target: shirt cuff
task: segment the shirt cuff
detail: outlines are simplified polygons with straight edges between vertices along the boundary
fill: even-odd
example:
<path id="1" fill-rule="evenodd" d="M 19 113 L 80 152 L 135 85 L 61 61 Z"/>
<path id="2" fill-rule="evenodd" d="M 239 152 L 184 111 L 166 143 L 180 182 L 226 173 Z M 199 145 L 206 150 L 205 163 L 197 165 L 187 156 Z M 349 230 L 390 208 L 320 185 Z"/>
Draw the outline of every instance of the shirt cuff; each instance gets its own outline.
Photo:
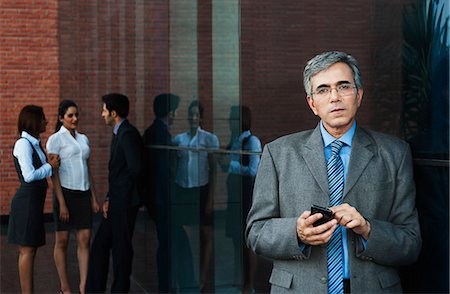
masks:
<path id="1" fill-rule="evenodd" d="M 368 240 L 366 240 L 361 236 L 359 236 L 359 238 L 363 247 L 363 251 L 364 250 L 367 248 Z"/>
<path id="2" fill-rule="evenodd" d="M 305 245 L 307 244 L 301 243 L 299 240 L 298 244 L 300 251 L 304 254 L 305 254 L 305 250 L 307 246 Z"/>
<path id="3" fill-rule="evenodd" d="M 48 163 L 46 163 L 41 167 L 43 167 L 46 175 L 49 176 L 53 175 L 53 170 L 52 166 Z"/>
<path id="4" fill-rule="evenodd" d="M 229 173 L 236 174 L 240 174 L 240 163 L 237 161 L 230 161 L 229 169 Z"/>

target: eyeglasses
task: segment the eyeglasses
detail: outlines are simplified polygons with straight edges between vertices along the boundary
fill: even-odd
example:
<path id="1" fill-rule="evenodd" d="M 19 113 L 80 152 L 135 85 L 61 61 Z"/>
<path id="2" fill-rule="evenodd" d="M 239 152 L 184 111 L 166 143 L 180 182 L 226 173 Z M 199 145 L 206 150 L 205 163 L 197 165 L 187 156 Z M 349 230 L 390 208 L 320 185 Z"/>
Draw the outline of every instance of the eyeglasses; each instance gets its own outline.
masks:
<path id="1" fill-rule="evenodd" d="M 336 88 L 325 86 L 320 87 L 315 91 L 311 93 L 320 99 L 321 98 L 329 98 L 331 95 L 333 89 L 335 89 L 338 95 L 343 96 L 348 96 L 354 94 L 354 90 L 356 86 L 349 83 L 342 83 L 335 87 Z"/>

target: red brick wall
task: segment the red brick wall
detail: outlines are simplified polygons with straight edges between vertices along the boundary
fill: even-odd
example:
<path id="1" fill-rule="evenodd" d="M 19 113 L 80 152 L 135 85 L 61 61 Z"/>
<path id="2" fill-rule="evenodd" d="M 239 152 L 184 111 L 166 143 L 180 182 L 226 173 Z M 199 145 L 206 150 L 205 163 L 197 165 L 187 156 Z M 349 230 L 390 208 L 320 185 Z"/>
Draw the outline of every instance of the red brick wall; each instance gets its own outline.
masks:
<path id="1" fill-rule="evenodd" d="M 0 213 L 6 215 L 9 211 L 10 199 L 14 194 L 19 184 L 14 167 L 12 152 L 15 141 L 18 137 L 17 130 L 17 118 L 22 107 L 28 104 L 34 104 L 43 106 L 48 119 L 52 118 L 57 108 L 59 96 L 58 51 L 58 1 L 32 1 L 2 0 L 0 12 L 0 117 L 1 124 L 0 133 Z M 55 124 L 51 121 L 48 126 L 48 131 L 41 136 L 44 144 Z M 47 212 L 51 209 L 51 198 L 47 197 L 45 208 Z"/>
<path id="2" fill-rule="evenodd" d="M 92 148 L 91 160 L 97 193 L 101 201 L 107 192 L 107 167 L 112 130 L 104 124 L 101 114 L 102 103 L 101 96 L 109 92 L 122 92 L 130 98 L 130 110 L 129 119 L 142 132 L 153 121 L 152 98 L 160 93 L 169 91 L 169 81 L 168 4 L 164 1 L 127 1 L 123 0 L 107 1 L 90 1 L 78 2 L 75 6 L 73 1 L 60 0 L 59 18 L 60 52 L 61 98 L 75 99 L 81 109 L 81 118 L 80 129 L 86 133 L 90 139 Z"/>
<path id="3" fill-rule="evenodd" d="M 18 185 L 11 154 L 16 136 L 16 118 L 21 107 L 29 103 L 41 104 L 50 120 L 49 131 L 43 136 L 44 142 L 53 129 L 57 107 L 60 99 L 74 99 L 80 106 L 80 130 L 89 136 L 92 149 L 92 166 L 98 195 L 102 200 L 107 190 L 107 166 L 111 129 L 105 125 L 101 117 L 101 95 L 114 91 L 126 93 L 131 101 L 130 121 L 142 132 L 153 120 L 152 103 L 154 96 L 162 92 L 167 92 L 176 81 L 170 81 L 170 34 L 176 34 L 170 24 L 170 1 L 122 0 L 100 1 L 30 1 L 2 0 L 1 5 L 0 26 L 0 112 L 0 177 L 1 215 L 9 212 L 9 201 Z M 305 62 L 317 53 L 327 50 L 345 50 L 359 59 L 365 87 L 365 95 L 359 118 L 360 125 L 399 135 L 401 103 L 400 89 L 401 75 L 400 51 L 401 45 L 401 0 L 359 1 L 273 0 L 241 0 L 241 39 L 240 50 L 241 102 L 249 106 L 253 113 L 253 132 L 265 143 L 285 134 L 313 127 L 318 123 L 306 103 L 302 82 L 302 72 Z M 213 119 L 212 54 L 212 19 L 213 1 L 199 0 L 197 6 L 198 97 L 206 107 L 205 128 L 211 129 Z M 180 115 L 185 125 L 185 108 L 181 108 Z M 46 212 L 50 212 L 50 197 L 47 197 Z M 228 142 L 221 137 L 222 145 Z"/>
<path id="4" fill-rule="evenodd" d="M 348 52 L 359 61 L 362 73 L 365 92 L 358 122 L 362 125 L 375 129 L 398 134 L 400 126 L 401 95 L 401 17 L 402 1 L 383 0 L 379 1 L 349 1 L 343 0 L 329 1 L 305 0 L 301 1 L 281 0 L 242 0 L 241 5 L 241 52 L 242 102 L 252 108 L 254 133 L 265 143 L 282 135 L 314 127 L 318 121 L 309 108 L 305 99 L 306 95 L 303 88 L 302 75 L 305 62 L 322 51 L 336 50 Z"/>

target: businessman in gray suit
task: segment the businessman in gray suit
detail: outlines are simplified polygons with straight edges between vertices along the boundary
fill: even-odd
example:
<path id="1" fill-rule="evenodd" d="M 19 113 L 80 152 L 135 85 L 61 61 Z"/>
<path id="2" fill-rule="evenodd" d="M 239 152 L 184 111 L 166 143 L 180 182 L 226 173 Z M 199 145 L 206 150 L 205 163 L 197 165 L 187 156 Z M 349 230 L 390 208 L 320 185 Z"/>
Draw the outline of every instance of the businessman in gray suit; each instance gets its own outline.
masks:
<path id="1" fill-rule="evenodd" d="M 413 180 L 411 152 L 407 143 L 397 138 L 361 128 L 356 123 L 356 115 L 363 98 L 361 75 L 355 59 L 344 52 L 326 52 L 316 56 L 307 63 L 304 72 L 304 85 L 307 95 L 307 102 L 314 114 L 320 117 L 320 121 L 315 129 L 292 134 L 278 139 L 265 146 L 256 178 L 252 206 L 247 219 L 246 236 L 248 246 L 258 254 L 273 259 L 274 263 L 270 280 L 272 293 L 378 293 L 401 292 L 402 288 L 396 267 L 415 262 L 421 247 L 421 240 L 417 212 L 415 206 L 415 188 Z M 326 213 L 311 213 L 312 204 L 329 208 L 333 214 L 331 219 L 318 226 L 316 222 L 325 218 Z"/>

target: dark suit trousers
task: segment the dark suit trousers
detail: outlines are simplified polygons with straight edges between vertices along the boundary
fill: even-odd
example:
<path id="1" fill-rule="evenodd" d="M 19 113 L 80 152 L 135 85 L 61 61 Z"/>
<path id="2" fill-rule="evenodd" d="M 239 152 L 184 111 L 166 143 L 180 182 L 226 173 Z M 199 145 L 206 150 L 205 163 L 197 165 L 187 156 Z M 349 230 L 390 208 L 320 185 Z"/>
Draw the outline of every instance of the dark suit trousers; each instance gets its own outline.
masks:
<path id="1" fill-rule="evenodd" d="M 132 269 L 133 250 L 132 243 L 132 239 L 138 207 L 134 207 L 123 210 L 109 211 L 107 219 L 103 218 L 94 239 L 91 248 L 86 289 L 88 293 L 105 293 L 108 274 L 110 250 L 112 253 L 114 279 L 111 288 L 111 293 L 128 293 L 130 286 L 130 277 Z"/>
<path id="2" fill-rule="evenodd" d="M 159 293 L 168 293 L 170 286 L 170 275 L 169 236 L 169 224 L 168 213 L 167 208 L 159 205 L 156 213 L 155 220 L 156 227 L 158 239 L 159 244 L 157 250 L 157 262 L 159 286 Z M 150 207 L 146 208 L 150 210 Z"/>

